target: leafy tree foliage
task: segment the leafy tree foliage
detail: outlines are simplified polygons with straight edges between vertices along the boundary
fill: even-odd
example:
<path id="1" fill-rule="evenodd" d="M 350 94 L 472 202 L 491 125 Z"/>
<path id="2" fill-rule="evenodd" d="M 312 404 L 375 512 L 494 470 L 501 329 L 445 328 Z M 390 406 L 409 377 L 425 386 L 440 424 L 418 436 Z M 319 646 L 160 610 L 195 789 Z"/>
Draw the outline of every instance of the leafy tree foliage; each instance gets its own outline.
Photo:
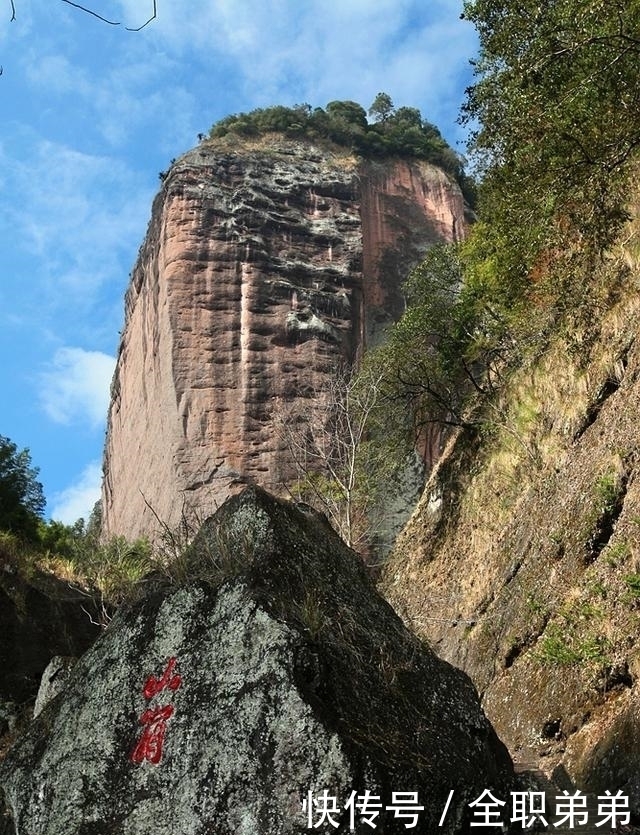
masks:
<path id="1" fill-rule="evenodd" d="M 561 251 L 570 240 L 597 253 L 614 239 L 624 218 L 625 186 L 629 161 L 640 144 L 640 86 L 637 67 L 640 57 L 640 4 L 620 0 L 563 0 L 542 4 L 537 0 L 466 0 L 463 15 L 475 24 L 480 37 L 480 56 L 476 66 L 476 83 L 469 89 L 463 120 L 473 127 L 472 150 L 483 177 L 481 212 L 506 258 L 509 272 L 521 278 L 534 267 L 542 252 Z"/>
<path id="2" fill-rule="evenodd" d="M 542 4 L 537 0 L 466 0 L 464 15 L 476 25 L 480 38 L 480 56 L 476 66 L 476 83 L 469 89 L 463 119 L 472 129 L 471 148 L 481 180 L 478 221 L 462 246 L 434 249 L 406 283 L 408 309 L 375 361 L 383 366 L 391 397 L 409 402 L 417 420 L 462 424 L 482 418 L 480 409 L 471 417 L 472 394 L 488 395 L 513 363 L 545 344 L 551 329 L 560 325 L 565 333 L 590 328 L 609 292 L 615 292 L 616 272 L 606 268 L 602 253 L 615 239 L 623 223 L 630 176 L 640 145 L 640 83 L 637 70 L 640 53 L 640 3 L 564 0 Z M 393 133 L 402 115 L 402 142 L 414 142 L 415 114 L 403 107 L 380 127 Z M 490 411 L 491 399 L 481 398 Z"/>
<path id="3" fill-rule="evenodd" d="M 56 520 L 40 521 L 38 527 L 38 540 L 43 549 L 47 552 L 70 560 L 80 567 L 86 559 L 86 555 L 99 549 L 101 534 L 101 504 L 99 500 L 94 506 L 87 522 L 84 518 L 80 518 L 72 525 L 68 525 Z"/>
<path id="4" fill-rule="evenodd" d="M 426 423 L 466 425 L 472 422 L 467 410 L 470 395 L 487 393 L 491 389 L 501 357 L 505 323 L 491 299 L 491 289 L 485 286 L 482 274 L 466 281 L 465 249 L 457 245 L 440 245 L 432 248 L 423 262 L 411 274 L 405 286 L 408 305 L 406 312 L 391 330 L 387 343 L 371 355 L 368 361 L 375 369 L 383 373 L 386 397 L 402 404 L 413 417 L 416 435 Z"/>
<path id="5" fill-rule="evenodd" d="M 69 559 L 73 557 L 80 542 L 84 541 L 86 533 L 84 519 L 80 518 L 72 525 L 67 525 L 57 520 L 41 521 L 38 526 L 38 539 L 40 544 L 46 552 Z"/>
<path id="6" fill-rule="evenodd" d="M 39 469 L 32 467 L 29 449 L 20 450 L 8 437 L 0 436 L 0 529 L 22 535 L 28 538 L 35 538 L 37 534 L 38 520 L 44 511 L 45 500 L 41 483 L 37 479 Z"/>
<path id="7" fill-rule="evenodd" d="M 424 119 L 418 109 L 407 107 L 394 108 L 391 98 L 385 93 L 379 93 L 369 111 L 375 122 L 369 125 L 366 110 L 354 101 L 332 101 L 324 108 L 312 108 L 308 103 L 292 107 L 276 106 L 228 116 L 211 127 L 210 137 L 215 139 L 231 134 L 250 137 L 272 132 L 280 132 L 293 137 L 307 137 L 314 140 L 329 141 L 349 148 L 361 155 L 368 157 L 396 155 L 424 159 L 442 168 L 458 181 L 468 201 L 472 203 L 475 196 L 473 181 L 465 174 L 462 159 L 446 142 L 436 127 Z"/>
<path id="8" fill-rule="evenodd" d="M 370 116 L 376 121 L 383 121 L 391 115 L 394 109 L 394 106 L 391 97 L 386 93 L 381 92 L 377 94 L 376 98 L 369 109 L 368 114 Z"/>

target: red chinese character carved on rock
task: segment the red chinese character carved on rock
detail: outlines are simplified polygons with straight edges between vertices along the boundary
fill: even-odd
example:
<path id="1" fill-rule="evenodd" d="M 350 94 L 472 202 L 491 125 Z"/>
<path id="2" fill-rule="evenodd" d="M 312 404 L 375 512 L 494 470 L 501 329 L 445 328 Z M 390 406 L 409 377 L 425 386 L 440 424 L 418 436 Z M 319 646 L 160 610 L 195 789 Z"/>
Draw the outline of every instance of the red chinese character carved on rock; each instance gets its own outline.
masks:
<path id="1" fill-rule="evenodd" d="M 174 709 L 170 704 L 163 707 L 152 709 L 147 709 L 140 718 L 140 723 L 146 726 L 140 739 L 131 755 L 132 762 L 139 765 L 144 759 L 153 764 L 160 763 L 166 728 L 166 723 L 173 713 Z"/>
<path id="2" fill-rule="evenodd" d="M 176 691 L 180 686 L 182 681 L 181 676 L 177 674 L 173 674 L 176 664 L 176 657 L 170 658 L 166 668 L 163 673 L 162 677 L 158 679 L 153 675 L 148 678 L 143 689 L 143 693 L 146 699 L 151 699 L 152 697 L 166 688 Z"/>
<path id="3" fill-rule="evenodd" d="M 142 763 L 145 759 L 152 764 L 157 764 L 161 761 L 167 721 L 174 714 L 174 707 L 170 705 L 146 709 L 138 721 L 145 727 L 141 737 L 130 757 L 131 761 L 136 764 Z M 146 681 L 143 690 L 144 697 L 148 700 L 159 693 L 166 689 L 174 691 L 180 687 L 182 680 L 180 675 L 174 673 L 177 658 L 170 658 L 160 680 L 152 675 Z"/>

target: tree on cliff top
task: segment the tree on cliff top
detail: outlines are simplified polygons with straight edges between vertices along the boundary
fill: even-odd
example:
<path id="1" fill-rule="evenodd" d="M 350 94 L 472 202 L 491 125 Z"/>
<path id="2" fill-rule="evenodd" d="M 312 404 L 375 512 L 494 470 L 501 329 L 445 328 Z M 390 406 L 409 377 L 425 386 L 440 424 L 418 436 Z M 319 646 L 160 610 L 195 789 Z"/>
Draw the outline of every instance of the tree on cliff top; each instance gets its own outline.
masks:
<path id="1" fill-rule="evenodd" d="M 44 511 L 45 503 L 42 485 L 37 479 L 39 470 L 31 466 L 31 458 L 28 448 L 20 451 L 8 437 L 0 436 L 0 530 L 9 531 L 33 539 L 37 538 L 38 521 Z"/>
<path id="2" fill-rule="evenodd" d="M 316 141 L 326 141 L 343 146 L 365 157 L 397 156 L 424 159 L 443 169 L 458 181 L 468 202 L 473 204 L 475 194 L 473 181 L 464 173 L 462 158 L 449 145 L 435 126 L 423 118 L 418 108 L 405 107 L 395 108 L 389 94 L 378 93 L 368 113 L 376 120 L 372 123 L 367 122 L 367 111 L 358 103 L 351 101 L 331 101 L 324 108 L 312 108 L 307 104 L 286 107 L 280 105 L 227 116 L 213 125 L 209 135 L 213 139 L 231 136 L 258 136 L 278 131 L 293 138 L 306 138 Z"/>
<path id="3" fill-rule="evenodd" d="M 392 114 L 394 107 L 391 97 L 387 93 L 381 92 L 377 94 L 367 114 L 372 117 L 376 121 L 384 121 Z"/>

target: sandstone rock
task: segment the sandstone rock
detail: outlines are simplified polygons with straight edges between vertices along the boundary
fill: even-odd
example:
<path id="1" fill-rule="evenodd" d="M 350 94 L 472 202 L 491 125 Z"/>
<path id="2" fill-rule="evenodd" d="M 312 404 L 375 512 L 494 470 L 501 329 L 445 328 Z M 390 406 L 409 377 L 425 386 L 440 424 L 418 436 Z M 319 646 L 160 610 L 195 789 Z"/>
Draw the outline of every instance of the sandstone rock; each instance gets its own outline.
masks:
<path id="1" fill-rule="evenodd" d="M 391 802 L 391 791 L 419 792 L 421 832 L 435 831 L 451 789 L 455 793 L 442 833 L 463 831 L 469 816 L 468 803 L 488 788 L 503 796 L 511 787 L 511 760 L 483 714 L 469 678 L 443 662 L 413 636 L 375 590 L 360 560 L 345 546 L 321 516 L 276 500 L 254 487 L 228 501 L 203 528 L 184 567 L 184 586 L 152 590 L 148 597 L 119 612 L 102 637 L 73 668 L 63 693 L 47 706 L 0 766 L 0 785 L 20 833 L 31 835 L 189 835 L 193 833 L 280 835 L 309 831 L 302 803 L 312 790 L 316 798 L 327 790 L 341 808 L 353 792 L 380 795 L 384 806 Z M 385 834 L 405 832 L 405 821 L 383 810 L 376 831 Z M 339 831 L 325 822 L 314 830 L 322 833 L 349 830 L 348 812 L 338 812 Z M 375 831 L 356 819 L 356 832 Z"/>
<path id="2" fill-rule="evenodd" d="M 279 493 L 293 474 L 290 453 L 274 429 L 273 410 L 307 402 L 339 364 L 353 361 L 365 347 L 378 343 L 386 327 L 403 312 L 401 284 L 432 243 L 457 239 L 464 233 L 464 203 L 458 187 L 443 172 L 423 162 L 392 159 L 372 163 L 272 135 L 262 140 L 231 145 L 204 143 L 177 160 L 154 202 L 149 228 L 127 291 L 124 327 L 113 384 L 104 460 L 103 519 L 105 533 L 133 537 L 157 533 L 159 518 L 171 528 L 179 523 L 183 507 L 197 507 L 208 516 L 240 485 L 253 482 Z"/>

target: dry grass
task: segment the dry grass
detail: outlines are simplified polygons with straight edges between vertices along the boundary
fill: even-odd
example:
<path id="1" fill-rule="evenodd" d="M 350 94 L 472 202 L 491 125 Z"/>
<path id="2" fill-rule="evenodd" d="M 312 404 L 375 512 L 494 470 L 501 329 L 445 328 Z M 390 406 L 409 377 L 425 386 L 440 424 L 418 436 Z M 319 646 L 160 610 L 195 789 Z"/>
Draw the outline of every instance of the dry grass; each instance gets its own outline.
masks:
<path id="1" fill-rule="evenodd" d="M 329 152 L 331 164 L 343 170 L 352 170 L 358 166 L 359 160 L 349 148 L 334 143 L 327 139 L 304 137 L 296 139 L 277 132 L 271 132 L 255 137 L 243 137 L 232 133 L 222 137 L 208 138 L 202 142 L 202 146 L 227 152 L 236 152 L 240 149 L 244 152 L 281 153 L 303 145 L 311 149 L 315 147 L 325 153 Z"/>
<path id="2" fill-rule="evenodd" d="M 555 493 L 576 450 L 576 440 L 596 418 L 606 399 L 625 380 L 627 357 L 635 335 L 640 329 L 640 237 L 639 200 L 621 242 L 593 275 L 584 278 L 592 283 L 592 306 L 565 331 L 557 330 L 543 352 L 513 370 L 485 413 L 485 430 L 475 453 L 462 436 L 445 453 L 438 475 L 432 479 L 417 510 L 399 539 L 382 578 L 382 590 L 417 631 L 429 640 L 446 640 L 452 625 L 475 622 L 495 596 L 502 577 L 508 575 L 512 549 L 504 544 L 521 531 L 514 543 L 527 554 L 527 544 L 542 555 L 539 571 L 550 579 L 556 577 L 553 549 L 560 555 L 565 547 L 577 555 L 583 546 L 578 532 L 569 543 L 566 521 L 555 534 L 550 522 L 564 497 Z M 585 486 L 567 485 L 567 490 L 582 489 L 585 505 L 572 522 L 578 528 L 591 512 L 593 480 L 601 469 L 615 465 L 618 473 L 628 450 L 595 450 L 593 461 L 585 462 Z M 541 606 L 560 606 L 564 598 L 561 569 L 557 580 L 541 585 Z M 607 628 L 607 641 L 614 656 L 619 638 L 628 622 L 626 615 L 613 632 Z M 618 557 L 623 553 L 617 536 L 634 541 L 620 520 L 610 546 Z M 597 587 L 615 582 L 604 565 L 602 577 L 596 578 Z M 441 509 L 431 510 L 430 496 L 445 495 Z M 606 608 L 602 624 L 616 621 L 615 610 Z M 530 596 L 533 587 L 518 590 L 515 582 L 511 594 Z M 534 520 L 520 518 L 533 510 L 540 515 Z M 589 488 L 590 467 L 595 472 Z M 610 599 L 620 601 L 618 590 Z"/>

